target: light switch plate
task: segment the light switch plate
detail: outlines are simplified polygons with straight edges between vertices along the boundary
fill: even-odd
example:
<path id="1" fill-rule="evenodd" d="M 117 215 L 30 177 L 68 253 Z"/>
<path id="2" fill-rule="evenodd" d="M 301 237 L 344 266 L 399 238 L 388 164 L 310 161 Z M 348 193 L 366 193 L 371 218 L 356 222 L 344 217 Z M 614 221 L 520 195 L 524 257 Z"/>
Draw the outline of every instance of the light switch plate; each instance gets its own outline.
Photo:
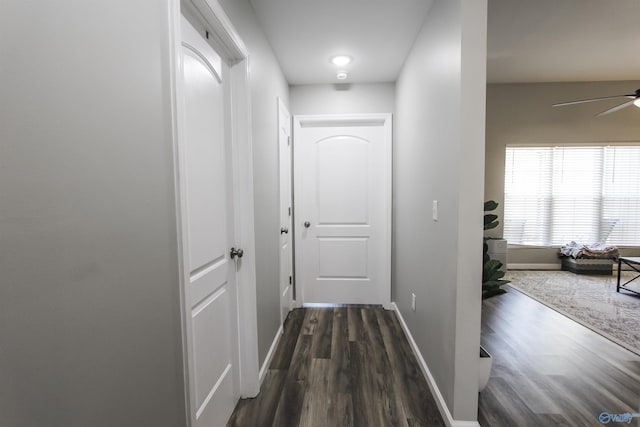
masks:
<path id="1" fill-rule="evenodd" d="M 432 205 L 432 213 L 433 219 L 434 221 L 438 221 L 438 202 L 437 200 L 433 200 Z"/>

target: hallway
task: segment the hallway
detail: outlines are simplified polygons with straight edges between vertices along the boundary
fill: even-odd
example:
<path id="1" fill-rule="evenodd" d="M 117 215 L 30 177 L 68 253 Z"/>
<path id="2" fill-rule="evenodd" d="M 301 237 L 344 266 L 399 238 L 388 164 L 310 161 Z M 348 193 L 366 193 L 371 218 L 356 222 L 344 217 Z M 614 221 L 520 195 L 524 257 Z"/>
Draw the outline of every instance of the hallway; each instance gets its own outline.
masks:
<path id="1" fill-rule="evenodd" d="M 444 425 L 436 404 L 394 312 L 377 307 L 350 306 L 337 308 L 305 308 L 292 311 L 286 321 L 283 334 L 261 388 L 260 394 L 254 399 L 240 400 L 227 427 L 282 426 L 435 426 Z"/>
<path id="2" fill-rule="evenodd" d="M 480 334 L 480 265 L 463 261 L 480 257 L 483 176 L 487 3 L 444 0 L 368 3 L 231 0 L 161 0 L 150 2 L 105 1 L 52 4 L 45 2 L 8 2 L 0 8 L 2 82 L 0 194 L 1 272 L 0 372 L 7 373 L 0 382 L 0 426 L 191 427 L 225 426 L 240 397 L 257 395 L 262 371 L 266 393 L 251 402 L 242 402 L 233 423 L 248 425 L 439 425 L 443 419 L 474 423 L 477 416 L 476 363 Z M 382 114 L 392 117 L 392 145 L 384 162 L 368 163 L 379 157 L 360 135 L 347 144 L 351 156 L 336 156 L 345 172 L 361 161 L 360 174 L 336 175 L 337 165 L 329 156 L 342 142 L 325 140 L 327 160 L 315 163 L 341 193 L 309 214 L 279 196 L 292 186 L 279 179 L 292 168 L 279 151 L 278 99 L 293 116 L 339 115 L 354 128 L 364 123 L 353 115 Z M 336 300 L 361 304 L 394 304 L 407 321 L 401 330 L 393 313 L 370 307 L 301 311 L 291 318 L 281 349 L 269 369 L 291 300 L 282 293 L 298 274 L 296 305 L 312 302 L 301 278 L 304 271 L 288 264 L 282 241 L 322 228 L 335 234 L 322 236 L 322 262 L 315 263 L 316 278 L 338 284 L 345 278 L 359 283 L 383 277 L 385 301 Z M 383 187 L 393 195 L 385 206 L 386 228 L 369 236 L 355 233 L 381 223 L 367 211 Z M 410 348 L 425 355 L 434 378 L 427 385 L 403 334 L 404 329 L 416 337 Z M 278 49 L 269 28 L 295 30 L 290 40 L 303 50 Z M 385 240 L 385 268 L 370 255 L 376 239 Z M 346 236 L 328 228 L 339 223 L 355 231 Z M 383 184 L 363 172 L 387 170 Z M 341 54 L 353 60 L 343 67 L 332 60 Z M 362 180 L 371 185 L 367 194 L 355 187 Z M 292 151 L 296 136 L 282 131 Z M 337 216 L 352 201 L 349 219 Z M 311 46 L 307 38 L 317 39 L 324 47 Z M 332 31 L 312 31 L 312 23 Z"/>

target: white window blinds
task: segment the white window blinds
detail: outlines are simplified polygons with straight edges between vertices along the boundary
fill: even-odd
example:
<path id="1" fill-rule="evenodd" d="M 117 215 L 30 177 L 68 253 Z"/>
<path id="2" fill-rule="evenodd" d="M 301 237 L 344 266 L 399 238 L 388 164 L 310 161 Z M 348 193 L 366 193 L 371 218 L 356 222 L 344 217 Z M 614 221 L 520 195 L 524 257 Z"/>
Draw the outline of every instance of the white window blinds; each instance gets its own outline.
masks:
<path id="1" fill-rule="evenodd" d="M 586 147 L 507 147 L 505 169 L 504 236 L 510 243 L 536 245 L 562 245 L 572 241 L 590 243 L 599 241 L 624 246 L 640 246 L 640 146 L 590 146 Z"/>

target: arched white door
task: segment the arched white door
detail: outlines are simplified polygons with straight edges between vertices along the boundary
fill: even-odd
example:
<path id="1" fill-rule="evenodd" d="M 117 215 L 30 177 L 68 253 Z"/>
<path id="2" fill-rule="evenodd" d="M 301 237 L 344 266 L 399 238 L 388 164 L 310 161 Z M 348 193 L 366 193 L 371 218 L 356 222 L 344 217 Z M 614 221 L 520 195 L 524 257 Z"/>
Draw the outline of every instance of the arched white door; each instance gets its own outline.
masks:
<path id="1" fill-rule="evenodd" d="M 391 221 L 391 114 L 370 114 L 366 115 L 295 116 L 294 120 L 296 255 L 296 284 L 304 304 L 381 304 L 390 307 Z"/>
<path id="2" fill-rule="evenodd" d="M 283 324 L 289 312 L 293 307 L 293 259 L 292 238 L 293 234 L 292 219 L 292 149 L 291 126 L 291 115 L 282 101 L 278 98 L 278 133 L 279 155 L 280 195 L 280 296 L 281 320 Z"/>
<path id="3" fill-rule="evenodd" d="M 185 292 L 189 313 L 187 334 L 191 416 L 198 427 L 225 425 L 240 396 L 239 385 L 238 333 L 236 270 L 240 261 L 239 254 L 232 254 L 230 250 L 235 241 L 234 228 L 233 183 L 231 142 L 226 129 L 229 107 L 225 99 L 225 63 L 203 36 L 204 30 L 198 31 L 184 16 L 181 22 L 182 95 L 182 121 L 181 138 L 183 193 L 182 215 L 186 230 L 186 246 L 189 276 Z"/>

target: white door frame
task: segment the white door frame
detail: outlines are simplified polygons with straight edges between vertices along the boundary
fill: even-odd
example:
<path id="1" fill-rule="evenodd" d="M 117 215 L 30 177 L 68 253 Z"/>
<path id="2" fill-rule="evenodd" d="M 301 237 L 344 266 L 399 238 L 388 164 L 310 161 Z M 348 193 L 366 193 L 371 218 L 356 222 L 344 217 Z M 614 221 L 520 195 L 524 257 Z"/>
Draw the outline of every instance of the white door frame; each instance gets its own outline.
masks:
<path id="1" fill-rule="evenodd" d="M 303 199 L 302 172 L 299 166 L 301 164 L 300 151 L 296 149 L 296 129 L 308 126 L 366 126 L 388 124 L 392 124 L 392 113 L 372 113 L 368 114 L 311 115 L 293 115 L 294 148 L 294 206 L 298 206 Z M 385 200 L 383 242 L 385 254 L 385 262 L 382 267 L 383 271 L 382 276 L 389 284 L 388 295 L 384 295 L 382 304 L 385 309 L 392 309 L 391 300 L 391 231 L 392 209 L 392 132 L 390 129 L 388 138 L 385 138 L 386 152 L 384 169 L 385 181 L 383 190 L 387 196 Z M 302 277 L 304 266 L 304 261 L 300 253 L 303 246 L 302 235 L 303 225 L 299 218 L 299 213 L 294 207 L 294 253 L 295 271 L 298 278 Z M 304 285 L 299 279 L 296 288 L 296 305 L 301 306 L 306 303 Z"/>
<path id="2" fill-rule="evenodd" d="M 248 64 L 249 56 L 246 48 L 217 0 L 171 0 L 170 20 L 171 70 L 172 119 L 178 250 L 180 275 L 179 289 L 183 347 L 182 352 L 185 387 L 185 401 L 188 425 L 195 425 L 195 420 L 192 416 L 195 396 L 195 384 L 188 350 L 191 344 L 190 298 L 188 288 L 189 279 L 187 235 L 187 220 L 182 214 L 186 206 L 186 189 L 183 175 L 185 159 L 182 134 L 184 127 L 182 113 L 184 109 L 183 100 L 180 21 L 181 17 L 181 7 L 198 17 L 217 44 L 218 52 L 229 65 L 231 117 L 230 130 L 233 164 L 233 197 L 237 212 L 234 221 L 235 245 L 243 249 L 242 267 L 237 271 L 237 302 L 239 349 L 239 366 L 240 393 L 242 397 L 255 397 L 259 391 L 258 368 L 256 288 L 255 265 L 255 247 L 253 195 L 253 166 L 252 159 L 249 72 Z"/>
<path id="3" fill-rule="evenodd" d="M 293 134 L 291 115 L 286 106 L 280 97 L 277 98 L 278 118 L 278 131 L 279 163 L 280 205 L 281 209 L 280 214 L 280 218 L 288 216 L 288 224 L 280 224 L 281 227 L 285 226 L 288 227 L 289 245 L 289 263 L 290 269 L 287 273 L 282 271 L 282 259 L 280 259 L 280 269 L 279 280 L 283 281 L 283 276 L 289 276 L 290 284 L 288 294 L 288 301 L 283 301 L 283 296 L 281 292 L 280 297 L 281 325 L 286 320 L 285 309 L 287 313 L 293 309 L 295 302 L 293 298 L 294 291 L 293 252 L 293 243 L 294 239 L 293 226 L 293 187 L 292 183 L 293 177 Z M 280 130 L 286 126 L 288 130 L 288 140 L 289 160 L 289 164 L 282 164 L 282 147 L 280 143 Z M 289 186 L 289 200 L 284 204 L 288 206 L 288 212 L 282 211 L 284 198 L 282 193 L 283 185 Z M 289 169 L 289 178 L 288 182 L 282 182 L 282 172 L 283 168 Z M 282 257 L 281 249 L 278 254 Z"/>

